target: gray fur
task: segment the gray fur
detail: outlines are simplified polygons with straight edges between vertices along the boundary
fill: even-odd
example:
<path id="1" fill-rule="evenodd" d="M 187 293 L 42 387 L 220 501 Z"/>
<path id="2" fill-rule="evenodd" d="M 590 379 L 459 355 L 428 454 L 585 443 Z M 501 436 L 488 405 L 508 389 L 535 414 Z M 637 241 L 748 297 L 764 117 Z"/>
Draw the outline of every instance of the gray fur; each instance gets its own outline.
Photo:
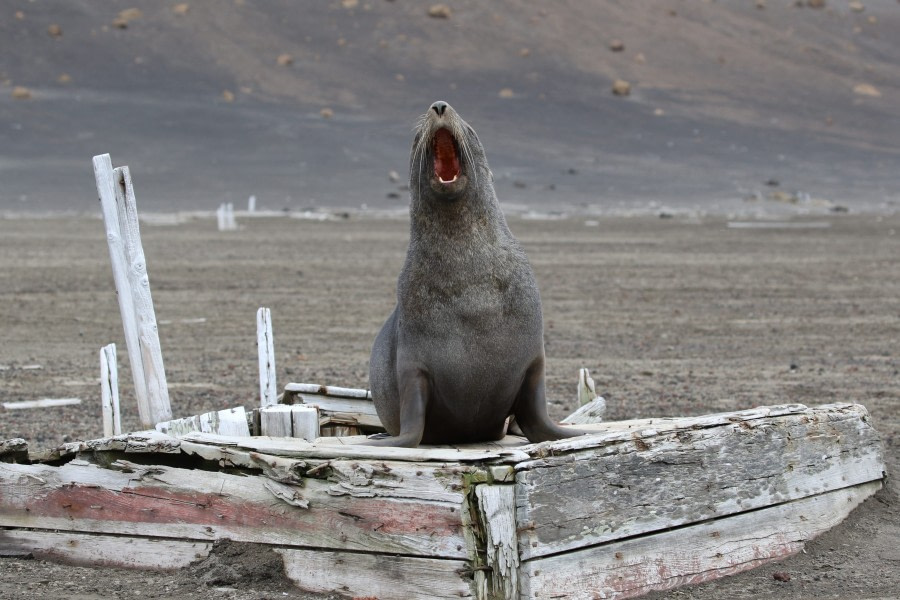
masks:
<path id="1" fill-rule="evenodd" d="M 370 361 L 370 385 L 378 414 L 391 437 L 373 442 L 386 445 L 415 445 L 421 443 L 455 443 L 495 440 L 504 436 L 506 418 L 515 414 L 528 438 L 551 439 L 581 433 L 549 423 L 543 396 L 543 332 L 540 295 L 524 251 L 511 234 L 496 197 L 483 147 L 474 131 L 448 105 L 442 115 L 431 109 L 419 122 L 410 160 L 411 220 L 410 243 L 397 288 L 398 303 L 376 339 Z M 443 126 L 453 133 L 458 145 L 461 173 L 452 184 L 440 183 L 434 174 L 433 135 Z M 543 416 L 532 414 L 532 408 L 519 415 L 522 405 L 538 403 Z M 411 430 L 425 422 L 421 432 Z"/>

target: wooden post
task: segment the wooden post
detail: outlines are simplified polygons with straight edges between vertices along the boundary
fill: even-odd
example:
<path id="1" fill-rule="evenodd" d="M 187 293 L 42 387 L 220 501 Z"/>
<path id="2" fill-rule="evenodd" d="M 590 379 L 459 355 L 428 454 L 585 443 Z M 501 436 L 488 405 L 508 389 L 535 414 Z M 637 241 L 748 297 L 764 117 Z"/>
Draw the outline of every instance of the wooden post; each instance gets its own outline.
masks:
<path id="1" fill-rule="evenodd" d="M 256 208 L 256 197 L 255 195 L 251 195 L 248 199 L 248 205 L 247 212 L 250 213 L 254 213 Z"/>
<path id="2" fill-rule="evenodd" d="M 269 308 L 259 308 L 257 314 L 257 340 L 259 361 L 260 391 L 261 406 L 271 406 L 277 404 L 277 392 L 274 347 L 274 341 L 272 332 L 271 313 Z"/>
<path id="3" fill-rule="evenodd" d="M 101 397 L 104 437 L 109 437 L 121 434 L 121 424 L 118 389 L 116 348 L 115 344 L 110 344 L 100 349 L 101 383 Z"/>
<path id="4" fill-rule="evenodd" d="M 237 226 L 234 215 L 233 203 L 222 203 L 217 210 L 217 223 L 219 231 L 228 231 L 237 230 Z"/>
<path id="5" fill-rule="evenodd" d="M 156 423 L 172 419 L 155 315 L 140 237 L 135 197 L 128 167 L 113 169 L 109 154 L 95 156 L 93 160 L 97 187 L 100 198 L 115 281 L 135 387 L 141 423 L 146 427 L 153 427 Z"/>

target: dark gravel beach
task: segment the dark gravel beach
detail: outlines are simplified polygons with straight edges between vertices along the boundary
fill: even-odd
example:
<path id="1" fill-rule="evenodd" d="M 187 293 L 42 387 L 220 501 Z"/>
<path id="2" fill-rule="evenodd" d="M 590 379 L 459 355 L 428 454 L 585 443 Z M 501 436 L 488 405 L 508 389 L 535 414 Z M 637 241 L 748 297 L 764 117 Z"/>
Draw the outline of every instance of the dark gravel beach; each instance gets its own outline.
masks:
<path id="1" fill-rule="evenodd" d="M 900 463 L 900 357 L 897 352 L 900 329 L 900 217 L 840 216 L 791 223 L 820 223 L 816 228 L 735 229 L 722 219 L 689 220 L 649 218 L 538 221 L 510 218 L 510 227 L 522 242 L 534 266 L 544 301 L 548 386 L 552 415 L 559 419 L 573 409 L 577 368 L 588 367 L 609 404 L 610 419 L 700 414 L 791 402 L 811 405 L 841 401 L 863 402 L 884 440 L 888 470 L 887 487 L 853 513 L 845 523 L 809 545 L 805 554 L 734 577 L 664 595 L 673 598 L 769 597 L 773 598 L 892 597 L 900 588 L 897 564 L 898 502 L 895 474 Z M 403 220 L 351 218 L 319 222 L 289 218 L 239 218 L 239 232 L 218 232 L 212 219 L 190 219 L 178 225 L 143 225 L 143 237 L 174 410 L 178 417 L 236 405 L 254 406 L 258 394 L 254 312 L 260 305 L 272 308 L 279 382 L 298 381 L 365 387 L 370 344 L 394 300 L 394 284 L 405 252 L 408 224 Z M 0 320 L 4 342 L 0 347 L 0 395 L 5 402 L 50 397 L 80 397 L 81 405 L 39 410 L 2 411 L 0 438 L 24 437 L 36 448 L 100 436 L 98 349 L 111 341 L 119 344 L 125 429 L 138 427 L 102 222 L 97 218 L 0 219 Z M 0 598 L 132 597 L 136 588 L 145 597 L 222 598 L 216 587 L 237 588 L 234 598 L 270 598 L 273 583 L 236 575 L 231 583 L 209 586 L 191 573 L 158 574 L 100 569 L 70 569 L 34 561 L 3 559 L 0 563 Z M 790 582 L 775 581 L 773 572 L 790 573 Z"/>

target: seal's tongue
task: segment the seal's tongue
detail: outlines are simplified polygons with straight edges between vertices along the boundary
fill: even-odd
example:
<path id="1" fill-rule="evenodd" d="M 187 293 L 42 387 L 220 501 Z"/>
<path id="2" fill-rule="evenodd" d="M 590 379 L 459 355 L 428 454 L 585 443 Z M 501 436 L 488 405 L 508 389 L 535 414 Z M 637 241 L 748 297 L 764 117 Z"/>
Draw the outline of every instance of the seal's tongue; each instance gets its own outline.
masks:
<path id="1" fill-rule="evenodd" d="M 450 183 L 456 180 L 460 172 L 459 161 L 453 137 L 451 133 L 445 128 L 441 128 L 436 133 L 434 139 L 434 165 L 435 173 L 442 183 Z"/>

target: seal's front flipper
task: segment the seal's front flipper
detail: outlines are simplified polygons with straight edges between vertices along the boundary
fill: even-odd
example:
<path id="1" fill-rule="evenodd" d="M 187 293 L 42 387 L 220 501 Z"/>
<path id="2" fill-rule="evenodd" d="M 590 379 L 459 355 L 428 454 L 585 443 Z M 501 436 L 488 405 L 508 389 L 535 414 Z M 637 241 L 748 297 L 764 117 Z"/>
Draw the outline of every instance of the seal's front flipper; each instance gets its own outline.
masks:
<path id="1" fill-rule="evenodd" d="M 587 434 L 588 432 L 561 426 L 552 421 L 547 413 L 546 406 L 543 361 L 539 359 L 529 368 L 518 395 L 513 411 L 515 421 L 529 441 L 533 443 L 567 438 Z"/>
<path id="2" fill-rule="evenodd" d="M 372 446 L 393 447 L 405 447 L 414 448 L 419 445 L 424 435 L 426 411 L 429 389 L 427 373 L 418 369 L 411 369 L 399 375 L 400 400 L 400 431 L 398 436 L 389 436 L 377 439 L 370 438 L 363 444 Z"/>

